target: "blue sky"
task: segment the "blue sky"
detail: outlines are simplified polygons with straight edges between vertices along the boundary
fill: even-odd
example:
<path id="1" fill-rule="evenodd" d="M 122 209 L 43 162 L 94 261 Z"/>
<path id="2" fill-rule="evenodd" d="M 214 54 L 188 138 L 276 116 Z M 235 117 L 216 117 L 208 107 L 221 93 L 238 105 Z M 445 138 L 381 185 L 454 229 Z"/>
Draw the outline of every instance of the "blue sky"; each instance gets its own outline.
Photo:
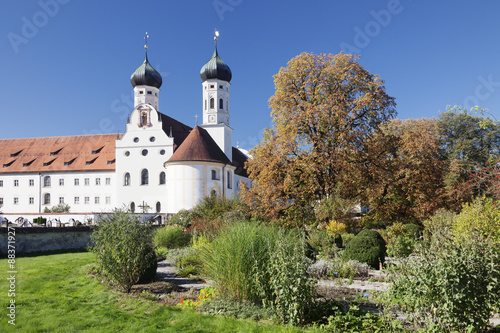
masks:
<path id="1" fill-rule="evenodd" d="M 160 98 L 160 111 L 194 127 L 196 114 L 202 115 L 202 94 L 199 70 L 213 53 L 213 36 L 215 27 L 220 31 L 218 48 L 220 56 L 230 67 L 233 73 L 231 84 L 231 123 L 234 143 L 248 149 L 260 142 L 262 130 L 272 125 L 267 101 L 274 92 L 273 75 L 293 57 L 303 52 L 325 53 L 354 52 L 361 55 L 360 63 L 369 71 L 380 76 L 385 82 L 387 92 L 396 99 L 399 118 L 435 117 L 449 105 L 481 106 L 489 109 L 490 114 L 500 121 L 500 2 L 491 0 L 477 1 L 384 0 L 380 1 L 289 0 L 285 1 L 243 0 L 144 0 L 140 1 L 54 0 L 27 1 L 0 0 L 0 44 L 2 119 L 0 138 L 11 138 L 124 132 L 127 114 L 132 110 L 132 88 L 129 81 L 131 73 L 142 63 L 144 56 L 144 33 L 149 32 L 149 61 L 163 76 Z"/>

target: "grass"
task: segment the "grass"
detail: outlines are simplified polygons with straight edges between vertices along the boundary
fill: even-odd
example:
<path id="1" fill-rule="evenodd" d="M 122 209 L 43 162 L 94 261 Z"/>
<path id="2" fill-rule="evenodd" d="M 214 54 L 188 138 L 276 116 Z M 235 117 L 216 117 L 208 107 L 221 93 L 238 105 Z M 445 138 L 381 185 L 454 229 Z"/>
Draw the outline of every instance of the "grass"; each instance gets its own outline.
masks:
<path id="1" fill-rule="evenodd" d="M 87 274 L 88 265 L 94 261 L 94 254 L 87 252 L 44 255 L 16 258 L 16 321 L 15 330 L 23 332 L 195 332 L 307 332 L 299 328 L 287 327 L 217 316 L 205 316 L 192 311 L 165 306 L 154 301 L 109 290 Z M 10 300 L 7 296 L 9 288 L 7 278 L 8 264 L 7 259 L 0 259 L 0 290 L 1 296 L 0 306 L 4 312 L 0 317 L 0 332 L 13 331 L 14 327 L 8 323 L 7 306 Z"/>

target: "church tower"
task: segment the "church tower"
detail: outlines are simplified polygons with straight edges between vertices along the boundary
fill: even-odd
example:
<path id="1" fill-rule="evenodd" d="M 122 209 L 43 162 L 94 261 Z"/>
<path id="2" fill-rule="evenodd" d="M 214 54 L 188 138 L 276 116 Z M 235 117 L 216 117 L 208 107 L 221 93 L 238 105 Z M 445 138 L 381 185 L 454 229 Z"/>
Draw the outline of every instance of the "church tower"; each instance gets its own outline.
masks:
<path id="1" fill-rule="evenodd" d="M 137 68 L 131 76 L 130 81 L 134 90 L 134 108 L 141 104 L 148 104 L 155 108 L 159 112 L 159 89 L 162 84 L 162 77 L 151 65 L 148 60 L 147 51 L 148 48 L 147 43 L 148 34 L 145 38 L 145 59 L 142 65 Z"/>
<path id="2" fill-rule="evenodd" d="M 229 90 L 232 74 L 228 65 L 218 56 L 217 45 L 218 32 L 216 30 L 215 43 L 215 49 L 212 58 L 201 68 L 200 75 L 202 80 L 203 102 L 203 124 L 201 125 L 211 136 L 226 155 L 231 162 L 232 159 L 232 129 L 229 125 L 230 116 Z"/>

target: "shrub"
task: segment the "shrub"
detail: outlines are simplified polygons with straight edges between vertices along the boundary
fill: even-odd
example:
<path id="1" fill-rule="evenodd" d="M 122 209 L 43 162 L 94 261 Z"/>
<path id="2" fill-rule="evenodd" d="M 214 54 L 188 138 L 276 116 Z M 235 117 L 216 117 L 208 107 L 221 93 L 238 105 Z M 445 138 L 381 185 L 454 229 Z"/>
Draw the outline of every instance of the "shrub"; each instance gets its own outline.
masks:
<path id="1" fill-rule="evenodd" d="M 156 246 L 171 248 L 175 248 L 184 247 L 189 245 L 190 239 L 190 235 L 185 233 L 183 227 L 179 226 L 166 226 L 156 230 L 154 237 L 154 241 Z"/>
<path id="2" fill-rule="evenodd" d="M 341 234 L 342 242 L 343 247 L 346 247 L 349 242 L 355 237 L 355 235 L 350 233 L 346 233 L 348 234 Z"/>
<path id="3" fill-rule="evenodd" d="M 411 314 L 408 318 L 417 324 L 436 331 L 478 331 L 487 327 L 492 310 L 498 310 L 498 299 L 500 299 L 500 254 L 489 238 L 485 240 L 479 231 L 473 231 L 458 242 L 454 241 L 451 229 L 443 228 L 434 232 L 426 247 L 419 244 L 413 255 L 396 268 L 393 279 L 393 286 L 388 293 L 390 301 L 398 303 L 406 308 L 406 312 Z"/>
<path id="4" fill-rule="evenodd" d="M 183 209 L 179 211 L 179 212 L 172 216 L 168 222 L 169 225 L 177 225 L 185 228 L 189 226 L 191 224 L 193 215 L 192 211 Z"/>
<path id="5" fill-rule="evenodd" d="M 326 227 L 326 231 L 327 231 L 329 235 L 334 237 L 339 236 L 343 234 L 347 233 L 347 226 L 343 223 L 338 222 L 334 220 L 331 220 Z"/>
<path id="6" fill-rule="evenodd" d="M 107 281 L 114 285 L 116 285 L 126 292 L 129 293 L 133 285 L 138 282 L 147 270 L 151 270 L 157 260 L 152 245 L 153 232 L 151 227 L 151 223 L 147 221 L 141 221 L 136 217 L 122 211 L 117 211 L 112 214 L 106 216 L 100 220 L 99 224 L 94 230 L 91 240 L 94 245 L 91 249 L 97 255 L 98 270 Z"/>
<path id="7" fill-rule="evenodd" d="M 195 249 L 186 247 L 187 248 L 183 248 L 171 249 L 167 252 L 166 256 L 166 260 L 170 261 L 172 264 L 178 267 L 179 265 L 179 259 L 182 257 L 192 253 L 196 251 Z"/>
<path id="8" fill-rule="evenodd" d="M 268 242 L 269 263 L 262 267 L 260 262 L 255 261 L 255 285 L 259 291 L 264 307 L 271 308 L 278 322 L 297 325 L 305 318 L 307 310 L 311 304 L 316 283 L 315 279 L 308 276 L 307 271 L 310 261 L 306 256 L 305 251 L 305 240 L 301 237 L 294 240 L 287 235 L 284 231 L 280 231 L 277 240 L 275 244 Z"/>
<path id="9" fill-rule="evenodd" d="M 490 238 L 493 243 L 500 245 L 500 207 L 497 206 L 497 201 L 490 198 L 477 198 L 471 203 L 466 203 L 463 207 L 461 213 L 453 219 L 453 234 L 456 241 L 461 241 L 474 231 L 478 231 L 483 238 Z"/>
<path id="10" fill-rule="evenodd" d="M 397 222 L 390 226 L 386 229 L 388 238 L 387 251 L 390 256 L 399 257 L 408 257 L 413 251 L 417 241 L 420 238 L 419 235 L 420 232 L 418 226 L 411 224 L 404 224 Z"/>
<path id="11" fill-rule="evenodd" d="M 384 263 L 385 260 L 386 248 L 385 242 L 378 232 L 371 230 L 363 230 L 348 243 L 342 257 L 343 261 L 356 260 L 363 263 L 366 263 L 375 269 L 379 268 L 380 263 Z"/>
<path id="12" fill-rule="evenodd" d="M 339 239 L 335 237 L 330 235 L 325 229 L 320 231 L 313 231 L 309 233 L 308 244 L 312 247 L 313 251 L 320 255 L 321 257 L 325 257 L 326 259 L 330 259 L 335 257 L 339 249 L 342 244 L 342 238 Z"/>
<path id="13" fill-rule="evenodd" d="M 355 277 L 367 277 L 369 270 L 369 265 L 360 262 L 355 260 L 350 260 L 346 262 L 339 259 L 334 259 L 333 261 L 329 261 L 319 260 L 313 264 L 309 266 L 307 272 L 312 275 L 319 279 L 324 277 L 343 278 L 351 279 Z"/>

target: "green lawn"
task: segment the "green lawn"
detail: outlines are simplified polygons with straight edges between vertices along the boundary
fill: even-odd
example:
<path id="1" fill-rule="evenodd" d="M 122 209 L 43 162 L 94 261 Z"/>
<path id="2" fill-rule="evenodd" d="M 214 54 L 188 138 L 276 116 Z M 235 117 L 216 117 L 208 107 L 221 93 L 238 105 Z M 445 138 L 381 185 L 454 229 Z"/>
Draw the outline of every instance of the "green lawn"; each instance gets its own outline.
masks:
<path id="1" fill-rule="evenodd" d="M 195 312 L 164 306 L 148 300 L 137 298 L 109 290 L 87 274 L 87 266 L 94 261 L 94 254 L 82 252 L 16 258 L 16 271 L 17 269 L 15 292 L 16 315 L 15 328 L 8 323 L 9 288 L 8 273 L 9 269 L 7 259 L 0 259 L 0 277 L 1 311 L 0 332 L 20 331 L 25 332 L 184 332 L 305 332 L 297 328 L 259 324 L 254 322 L 214 316 L 203 316 Z"/>

